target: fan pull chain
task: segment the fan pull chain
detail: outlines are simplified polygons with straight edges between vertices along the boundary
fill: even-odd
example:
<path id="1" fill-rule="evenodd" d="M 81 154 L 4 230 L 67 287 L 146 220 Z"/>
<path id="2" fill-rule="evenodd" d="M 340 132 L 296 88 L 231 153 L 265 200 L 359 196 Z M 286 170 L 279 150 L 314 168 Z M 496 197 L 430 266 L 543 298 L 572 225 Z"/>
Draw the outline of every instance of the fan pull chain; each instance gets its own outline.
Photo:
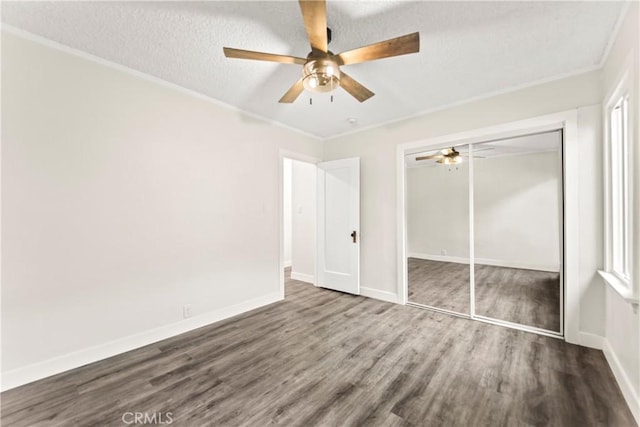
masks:
<path id="1" fill-rule="evenodd" d="M 313 105 L 313 98 L 310 97 L 309 100 L 309 105 Z M 334 97 L 332 94 L 330 97 L 330 102 L 333 103 L 334 101 Z"/>

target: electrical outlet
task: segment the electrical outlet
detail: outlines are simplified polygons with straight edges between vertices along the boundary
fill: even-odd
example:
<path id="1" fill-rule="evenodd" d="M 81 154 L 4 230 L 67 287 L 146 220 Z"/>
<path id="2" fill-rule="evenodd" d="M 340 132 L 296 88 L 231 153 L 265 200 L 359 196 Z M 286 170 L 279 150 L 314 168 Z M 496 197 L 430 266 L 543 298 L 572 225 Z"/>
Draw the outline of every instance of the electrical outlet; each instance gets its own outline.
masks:
<path id="1" fill-rule="evenodd" d="M 446 256 L 447 254 L 447 250 L 445 249 L 441 249 L 441 254 L 442 256 Z"/>
<path id="2" fill-rule="evenodd" d="M 185 304 L 183 307 L 183 316 L 185 319 L 188 318 L 192 317 L 193 313 L 193 305 L 191 304 Z"/>

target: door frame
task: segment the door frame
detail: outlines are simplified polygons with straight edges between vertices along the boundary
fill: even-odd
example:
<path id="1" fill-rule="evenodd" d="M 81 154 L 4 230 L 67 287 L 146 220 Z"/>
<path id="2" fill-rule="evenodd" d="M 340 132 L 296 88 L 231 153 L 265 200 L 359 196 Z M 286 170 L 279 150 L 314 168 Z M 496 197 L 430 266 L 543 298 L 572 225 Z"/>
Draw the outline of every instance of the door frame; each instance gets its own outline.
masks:
<path id="1" fill-rule="evenodd" d="M 564 288 L 561 301 L 564 318 L 561 329 L 567 342 L 579 344 L 579 328 L 580 302 L 578 272 L 579 234 L 577 218 L 579 214 L 578 183 L 579 164 L 577 110 L 569 110 L 562 112 L 456 133 L 399 144 L 397 148 L 397 237 L 398 293 L 399 303 L 406 305 L 408 297 L 408 276 L 406 255 L 407 251 L 406 185 L 405 156 L 423 150 L 445 146 L 451 146 L 484 142 L 489 140 L 514 137 L 526 134 L 562 129 L 563 133 L 563 194 L 564 214 L 562 219 L 564 250 L 562 254 L 562 264 L 564 268 Z M 503 326 L 535 332 L 557 337 L 557 334 L 549 334 L 507 322 L 486 320 L 473 315 L 473 319 Z"/>
<path id="2" fill-rule="evenodd" d="M 280 299 L 285 299 L 284 254 L 284 214 L 283 210 L 284 198 L 284 176 L 283 171 L 285 158 L 312 164 L 315 166 L 322 161 L 320 158 L 284 149 L 279 149 L 278 162 L 278 210 L 279 256 L 278 266 Z M 314 262 L 313 284 L 317 287 L 317 271 L 315 247 L 313 256 Z"/>

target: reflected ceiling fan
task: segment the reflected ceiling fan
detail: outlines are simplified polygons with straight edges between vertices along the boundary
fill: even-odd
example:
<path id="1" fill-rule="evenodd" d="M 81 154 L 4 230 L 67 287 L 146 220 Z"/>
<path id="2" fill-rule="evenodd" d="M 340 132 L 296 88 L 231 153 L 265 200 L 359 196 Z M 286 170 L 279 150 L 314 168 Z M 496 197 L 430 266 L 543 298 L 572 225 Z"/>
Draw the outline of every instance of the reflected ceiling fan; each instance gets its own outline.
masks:
<path id="1" fill-rule="evenodd" d="M 267 61 L 290 64 L 303 65 L 302 77 L 280 98 L 279 103 L 293 103 L 304 90 L 314 93 L 330 92 L 340 86 L 360 102 L 364 102 L 375 94 L 341 70 L 339 66 L 354 64 L 384 58 L 419 52 L 419 32 L 413 33 L 337 54 L 333 54 L 328 48 L 331 32 L 327 25 L 325 0 L 299 0 L 300 6 L 305 27 L 312 50 L 305 58 L 244 50 L 225 47 L 223 49 L 225 57 Z"/>
<path id="2" fill-rule="evenodd" d="M 462 157 L 485 158 L 480 156 L 470 155 L 466 153 L 461 153 L 457 151 L 455 147 L 441 149 L 437 154 L 422 156 L 418 156 L 414 159 L 417 161 L 436 159 L 436 162 L 447 165 L 458 164 L 462 162 Z M 491 150 L 494 148 L 485 148 L 483 149 L 473 150 L 473 154 L 474 152 Z"/>

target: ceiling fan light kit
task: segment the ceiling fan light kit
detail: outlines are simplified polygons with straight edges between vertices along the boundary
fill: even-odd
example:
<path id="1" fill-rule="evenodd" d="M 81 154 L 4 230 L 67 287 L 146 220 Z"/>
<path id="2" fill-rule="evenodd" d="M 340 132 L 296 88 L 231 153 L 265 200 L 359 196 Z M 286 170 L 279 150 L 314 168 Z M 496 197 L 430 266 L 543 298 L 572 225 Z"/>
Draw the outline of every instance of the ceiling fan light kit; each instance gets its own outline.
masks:
<path id="1" fill-rule="evenodd" d="M 338 88 L 340 84 L 340 72 L 339 67 L 336 61 L 328 58 L 322 58 L 324 59 L 309 60 L 303 67 L 303 86 L 306 91 L 313 93 L 323 93 L 330 92 Z"/>
<path id="2" fill-rule="evenodd" d="M 374 93 L 340 70 L 340 66 L 364 62 L 384 58 L 419 52 L 419 33 L 413 33 L 348 51 L 335 55 L 328 50 L 328 44 L 331 40 L 331 30 L 327 27 L 326 10 L 326 2 L 322 0 L 299 0 L 300 7 L 305 27 L 312 50 L 308 55 L 306 59 L 297 57 L 223 47 L 225 57 L 233 58 L 259 60 L 282 63 L 303 65 L 302 77 L 281 97 L 279 103 L 293 103 L 304 90 L 313 93 L 327 93 L 341 87 L 361 103 L 372 97 Z"/>
<path id="3" fill-rule="evenodd" d="M 448 157 L 442 158 L 436 161 L 439 163 L 446 165 L 458 164 L 462 163 L 462 157 L 458 156 L 452 158 Z"/>

